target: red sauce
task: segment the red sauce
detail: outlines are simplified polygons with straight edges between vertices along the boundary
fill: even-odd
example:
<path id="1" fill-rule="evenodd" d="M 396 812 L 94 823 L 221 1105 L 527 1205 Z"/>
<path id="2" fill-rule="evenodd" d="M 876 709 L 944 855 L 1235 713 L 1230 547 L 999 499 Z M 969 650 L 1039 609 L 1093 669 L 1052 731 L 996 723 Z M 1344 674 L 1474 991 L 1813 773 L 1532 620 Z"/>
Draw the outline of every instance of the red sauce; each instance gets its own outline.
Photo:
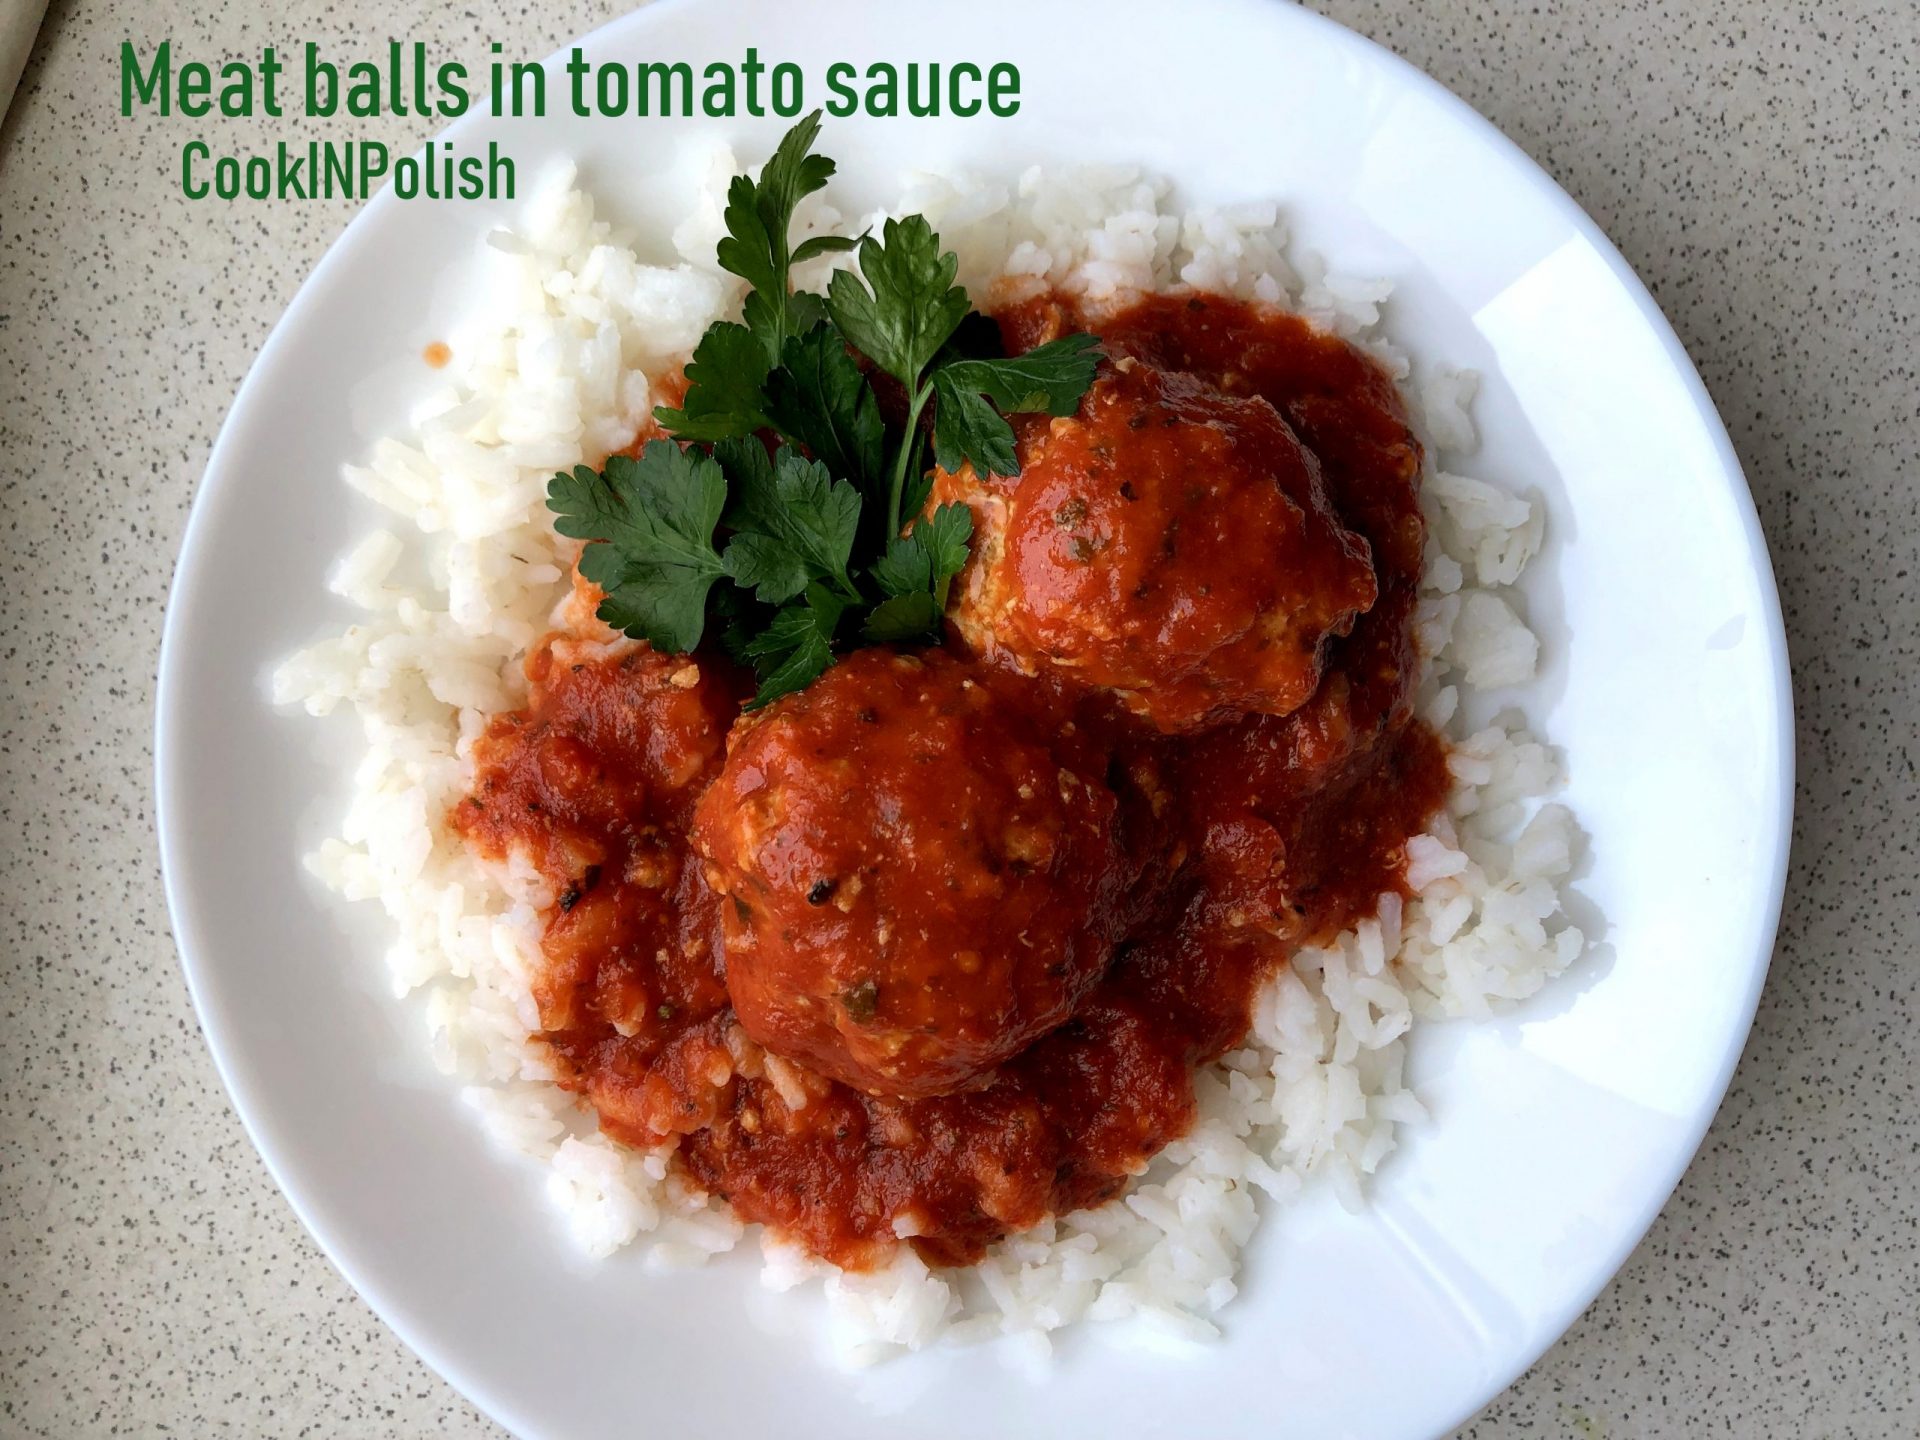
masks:
<path id="1" fill-rule="evenodd" d="M 1327 613 L 1374 601 L 1288 660 L 1293 679 L 1310 652 L 1318 682 L 1291 712 L 1218 720 L 1216 675 L 1195 691 L 1206 703 L 1166 714 L 1048 664 L 934 653 L 913 661 L 861 651 L 792 703 L 736 725 L 747 682 L 725 660 L 553 637 L 531 657 L 528 708 L 495 719 L 476 747 L 476 787 L 454 820 L 484 854 L 522 849 L 555 889 L 536 992 L 545 1042 L 611 1136 L 641 1145 L 680 1136 L 677 1161 L 696 1181 L 819 1254 L 853 1268 L 881 1262 L 903 1232 L 931 1263 L 966 1263 L 1004 1234 L 1110 1197 L 1194 1120 L 1193 1071 L 1243 1040 L 1255 991 L 1300 945 L 1350 927 L 1404 880 L 1404 846 L 1445 800 L 1443 743 L 1409 713 L 1417 665 L 1411 621 L 1425 538 L 1417 502 L 1419 455 L 1391 381 L 1371 359 L 1293 318 L 1214 298 L 1156 297 L 1091 323 L 1044 296 L 1001 315 L 1011 351 L 1083 324 L 1123 356 L 1270 404 L 1310 455 L 1331 513 L 1369 552 L 1371 586 L 1332 574 L 1342 598 Z M 910 928 L 881 971 L 847 971 L 847 929 L 877 919 Z M 919 837 L 898 893 L 861 893 L 899 834 Z M 1184 624 L 1215 597 L 1199 582 L 1179 609 Z M 1056 793 L 1038 788 L 1050 769 L 1074 777 Z M 1240 588 L 1220 586 L 1219 606 L 1246 604 Z M 1046 965 L 1022 956 L 1037 933 Z"/>

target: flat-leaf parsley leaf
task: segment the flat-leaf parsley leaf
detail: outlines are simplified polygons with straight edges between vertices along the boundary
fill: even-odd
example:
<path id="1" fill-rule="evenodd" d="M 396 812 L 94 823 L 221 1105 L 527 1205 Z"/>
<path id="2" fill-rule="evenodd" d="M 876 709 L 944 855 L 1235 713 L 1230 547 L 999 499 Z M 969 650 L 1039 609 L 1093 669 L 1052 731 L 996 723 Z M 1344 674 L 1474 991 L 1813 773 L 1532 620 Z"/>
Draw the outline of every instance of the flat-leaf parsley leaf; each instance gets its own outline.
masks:
<path id="1" fill-rule="evenodd" d="M 937 399 L 934 438 L 936 464 L 950 472 L 968 461 L 982 474 L 1017 474 L 1013 432 L 1003 415 L 1033 411 L 1058 416 L 1072 414 L 1094 378 L 1098 362 L 1095 337 L 1084 334 L 1067 335 L 1019 356 L 991 359 L 960 359 L 942 366 L 933 377 Z"/>
<path id="2" fill-rule="evenodd" d="M 606 593 L 599 615 L 611 626 L 643 637 L 659 649 L 675 652 L 691 651 L 702 640 L 708 591 L 726 572 L 712 538 L 725 506 L 728 485 L 719 465 L 709 456 L 665 440 L 648 441 L 638 459 L 616 454 L 599 473 L 584 466 L 554 475 L 547 499 L 559 534 L 589 541 L 578 564 L 582 575 Z"/>
<path id="3" fill-rule="evenodd" d="M 767 629 L 743 646 L 762 680 L 750 708 L 760 708 L 783 695 L 804 688 L 832 663 L 832 645 L 837 625 L 848 602 L 817 584 L 808 587 L 803 600 L 782 608 Z"/>
<path id="4" fill-rule="evenodd" d="M 849 482 L 833 479 L 824 465 L 783 446 L 769 463 L 757 441 L 729 442 L 723 458 L 733 489 L 724 517 L 736 534 L 727 551 L 727 562 L 732 572 L 734 550 L 744 541 L 753 541 L 756 557 L 777 550 L 788 556 L 803 576 L 802 584 L 781 595 L 759 594 L 762 600 L 788 599 L 813 578 L 830 582 L 850 603 L 862 600 L 848 570 L 861 509 L 861 498 Z M 750 586 L 761 583 L 733 571 L 735 582 Z M 749 460 L 746 452 L 758 451 L 761 459 Z"/>

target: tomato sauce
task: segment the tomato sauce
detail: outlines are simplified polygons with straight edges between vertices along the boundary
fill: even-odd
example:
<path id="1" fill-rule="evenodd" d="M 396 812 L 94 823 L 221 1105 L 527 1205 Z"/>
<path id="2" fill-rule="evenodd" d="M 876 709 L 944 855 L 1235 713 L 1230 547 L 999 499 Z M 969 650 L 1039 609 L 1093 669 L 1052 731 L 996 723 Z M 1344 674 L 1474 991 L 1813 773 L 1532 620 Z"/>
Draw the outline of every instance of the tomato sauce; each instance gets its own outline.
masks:
<path id="1" fill-rule="evenodd" d="M 1448 783 L 1443 742 L 1410 712 L 1419 667 L 1412 624 L 1425 538 L 1417 498 L 1420 455 L 1390 378 L 1370 357 L 1292 317 L 1215 297 L 1150 296 L 1116 315 L 1082 316 L 1064 299 L 1041 295 L 998 316 L 1010 352 L 1072 327 L 1095 330 L 1109 352 L 1269 402 L 1314 456 L 1332 509 L 1369 546 L 1376 598 L 1326 645 L 1318 686 L 1299 708 L 1169 733 L 1152 715 L 1060 674 L 1017 673 L 981 658 L 930 657 L 943 718 L 973 711 L 943 676 L 961 666 L 1003 706 L 919 756 L 902 730 L 895 778 L 921 763 L 937 787 L 945 759 L 969 744 L 1002 757 L 975 810 L 956 820 L 950 795 L 930 807 L 974 849 L 919 857 L 927 884 L 973 894 L 980 908 L 927 911 L 956 951 L 1000 912 L 1048 916 L 1027 863 L 981 862 L 977 831 L 1017 820 L 1044 838 L 1080 812 L 1025 816 L 1027 751 L 1000 750 L 1040 734 L 1072 735 L 1072 767 L 1103 776 L 1114 803 L 1095 812 L 1114 835 L 1104 849 L 1060 851 L 1087 887 L 1101 865 L 1098 919 L 1112 951 L 1103 969 L 1065 977 L 1018 1013 L 1045 1015 L 1044 1033 L 950 1093 L 873 1094 L 753 1044 L 729 1001 L 726 955 L 754 932 L 757 892 L 717 893 L 688 833 L 701 797 L 718 775 L 750 680 L 720 656 L 661 656 L 634 642 L 551 636 L 530 658 L 528 707 L 494 719 L 475 747 L 476 783 L 453 822 L 483 854 L 522 853 L 553 888 L 535 993 L 544 1039 L 563 1074 L 615 1139 L 650 1146 L 677 1137 L 676 1162 L 698 1183 L 817 1254 L 855 1269 L 879 1263 L 904 1239 L 933 1264 L 968 1263 L 1001 1236 L 1113 1196 L 1194 1119 L 1194 1069 L 1243 1042 L 1256 991 L 1297 948 L 1352 926 L 1404 881 L 1404 844 L 1443 805 Z M 846 869 L 830 793 L 806 817 L 802 853 L 824 872 L 806 902 L 831 909 Z M 836 974 L 819 994 L 860 1020 L 874 993 Z M 872 791 L 888 822 L 916 802 L 875 769 Z M 836 732 L 861 723 L 868 707 L 835 700 L 824 721 Z M 810 922 L 804 907 L 766 933 L 790 940 Z M 945 977 L 933 988 L 947 996 L 1000 981 Z M 812 1032 L 798 1054 L 826 1055 L 833 1041 Z M 916 1015 L 915 1034 L 936 1032 L 941 1015 Z M 757 777 L 721 813 L 750 804 Z M 759 744 L 748 720 L 734 745 Z M 912 952 L 940 965 L 937 942 Z"/>

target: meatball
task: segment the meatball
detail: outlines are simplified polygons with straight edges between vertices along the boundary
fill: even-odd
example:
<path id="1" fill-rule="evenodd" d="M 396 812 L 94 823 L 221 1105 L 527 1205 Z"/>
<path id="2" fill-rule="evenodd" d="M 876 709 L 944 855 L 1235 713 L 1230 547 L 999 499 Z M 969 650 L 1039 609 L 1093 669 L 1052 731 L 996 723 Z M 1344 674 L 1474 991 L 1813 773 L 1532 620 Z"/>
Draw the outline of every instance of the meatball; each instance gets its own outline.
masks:
<path id="1" fill-rule="evenodd" d="M 1127 880 L 1114 825 L 1117 799 L 1102 781 L 1103 759 L 1072 752 L 1075 736 L 1051 744 L 1042 722 L 990 687 L 976 668 L 943 651 L 914 655 L 869 648 L 846 659 L 810 686 L 736 725 L 725 766 L 696 808 L 692 839 L 723 905 L 727 984 L 739 1021 L 761 1046 L 871 1094 L 916 1097 L 962 1089 L 1069 1016 L 1109 962 Z"/>
<path id="2" fill-rule="evenodd" d="M 1049 666 L 1116 694 L 1125 706 L 1167 732 L 1189 731 L 1244 712 L 1286 714 L 1307 701 L 1319 683 L 1326 640 L 1346 633 L 1378 593 L 1368 543 L 1343 525 L 1324 496 L 1318 463 L 1266 399 L 1225 394 L 1199 379 L 1123 358 L 1097 380 L 1074 417 L 1023 419 L 1018 436 L 1019 478 L 979 477 L 970 468 L 935 474 L 933 502 L 964 501 L 975 511 L 976 546 L 951 619 L 975 651 L 1005 656 L 1030 673 Z"/>

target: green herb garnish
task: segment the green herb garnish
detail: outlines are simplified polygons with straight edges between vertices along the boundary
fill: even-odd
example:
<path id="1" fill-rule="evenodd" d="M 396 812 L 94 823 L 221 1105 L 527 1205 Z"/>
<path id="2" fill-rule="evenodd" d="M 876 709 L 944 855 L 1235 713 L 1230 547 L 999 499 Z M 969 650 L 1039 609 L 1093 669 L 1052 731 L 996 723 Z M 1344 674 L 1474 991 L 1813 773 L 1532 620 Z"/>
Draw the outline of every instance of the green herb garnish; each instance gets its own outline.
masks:
<path id="1" fill-rule="evenodd" d="M 583 467 L 554 476 L 547 500 L 561 534 L 587 541 L 580 572 L 606 593 L 598 615 L 610 625 L 672 653 L 695 649 L 712 625 L 727 652 L 754 666 L 760 678 L 755 707 L 807 685 L 833 662 L 836 649 L 937 637 L 953 579 L 968 560 L 973 518 L 964 505 L 942 505 L 927 515 L 929 406 L 933 459 L 943 468 L 1018 475 L 1010 413 L 1071 414 L 1096 376 L 1095 337 L 1074 334 L 1013 358 L 994 353 L 993 329 L 955 282 L 957 262 L 921 215 L 886 221 L 879 237 L 815 236 L 794 247 L 789 236 L 798 202 L 827 185 L 835 163 L 811 152 L 821 119 L 817 111 L 790 129 L 756 180 L 737 175 L 729 185 L 718 263 L 749 283 L 741 320 L 710 325 L 691 355 L 683 404 L 655 409 L 655 418 L 674 439 L 648 441 L 637 459 L 616 455 L 599 473 Z M 792 268 L 821 254 L 857 250 L 858 271 L 836 271 L 824 297 L 792 289 Z M 905 394 L 904 423 L 887 424 L 872 379 L 888 376 Z"/>
<path id="2" fill-rule="evenodd" d="M 679 653 L 693 649 L 702 638 L 709 589 L 728 572 L 712 540 L 727 499 L 727 479 L 712 457 L 661 439 L 647 443 L 638 460 L 617 454 L 597 473 L 584 466 L 556 475 L 549 486 L 548 507 L 556 514 L 555 529 L 567 537 L 605 543 L 587 545 L 579 561 L 582 574 L 606 593 L 598 614 L 608 625 L 646 639 L 658 649 Z"/>

